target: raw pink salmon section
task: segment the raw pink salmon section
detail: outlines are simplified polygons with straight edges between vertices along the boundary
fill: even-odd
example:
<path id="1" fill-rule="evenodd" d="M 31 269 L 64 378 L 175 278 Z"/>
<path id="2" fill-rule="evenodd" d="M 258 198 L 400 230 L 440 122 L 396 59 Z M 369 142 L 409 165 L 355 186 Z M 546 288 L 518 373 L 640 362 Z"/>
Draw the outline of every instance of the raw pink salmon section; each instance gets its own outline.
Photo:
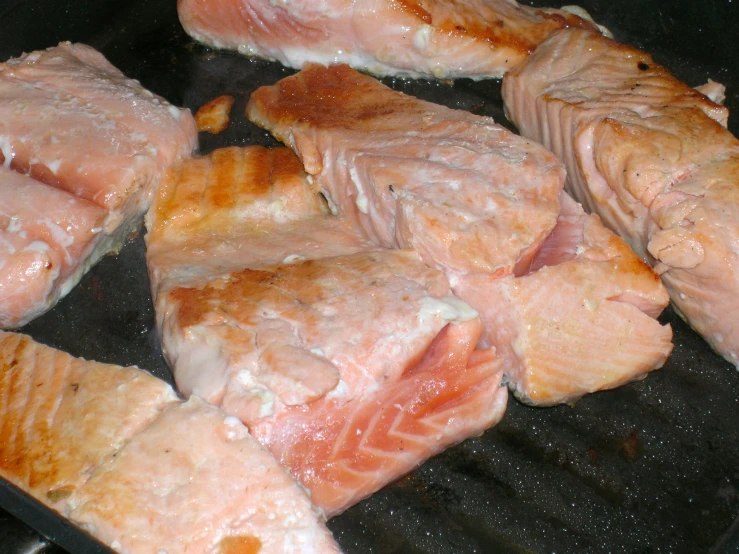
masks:
<path id="1" fill-rule="evenodd" d="M 317 401 L 308 414 L 302 407 L 290 407 L 272 420 L 264 420 L 253 427 L 253 433 L 286 467 L 290 467 L 311 492 L 311 499 L 330 516 L 338 514 L 378 489 L 377 483 L 386 483 L 409 472 L 425 460 L 467 437 L 478 435 L 501 418 L 506 407 L 507 395 L 500 385 L 499 363 L 492 350 L 478 350 L 474 348 L 480 325 L 476 319 L 462 324 L 446 326 L 430 345 L 422 360 L 410 368 L 396 381 L 364 396 L 360 402 L 345 403 L 327 398 Z"/>

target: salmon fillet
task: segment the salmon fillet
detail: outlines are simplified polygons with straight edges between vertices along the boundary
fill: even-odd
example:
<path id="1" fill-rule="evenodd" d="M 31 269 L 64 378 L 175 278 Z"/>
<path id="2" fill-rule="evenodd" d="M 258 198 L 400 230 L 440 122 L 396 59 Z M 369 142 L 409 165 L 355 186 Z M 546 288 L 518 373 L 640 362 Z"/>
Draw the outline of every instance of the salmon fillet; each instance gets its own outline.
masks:
<path id="1" fill-rule="evenodd" d="M 563 168 L 554 156 L 536 144 L 516 136 L 487 118 L 429 103 L 395 91 L 345 65 L 327 67 L 311 65 L 299 73 L 253 92 L 246 111 L 249 118 L 298 152 L 307 172 L 318 177 L 320 186 L 343 215 L 355 223 L 367 237 L 388 248 L 414 248 L 429 265 L 457 272 L 483 271 L 502 276 L 513 272 L 515 265 L 535 252 L 556 224 L 559 207 L 559 195 L 565 179 Z"/>
<path id="2" fill-rule="evenodd" d="M 430 76 L 440 78 L 470 77 L 474 78 L 499 77 L 519 63 L 554 30 L 571 26 L 596 29 L 583 9 L 579 11 L 586 19 L 573 14 L 572 10 L 538 9 L 521 5 L 512 0 L 369 0 L 354 1 L 332 0 L 318 3 L 301 1 L 277 2 L 266 0 L 178 0 L 178 13 L 185 31 L 197 40 L 215 47 L 237 50 L 243 54 L 264 57 L 298 69 L 308 62 L 326 64 L 346 63 L 358 69 L 381 75 Z"/>
<path id="3" fill-rule="evenodd" d="M 540 47 L 528 62 L 509 74 L 503 85 L 503 94 L 510 117 L 524 135 L 543 142 L 562 158 L 568 167 L 568 188 L 589 210 L 599 213 L 605 223 L 625 238 L 634 249 L 660 275 L 678 312 L 726 359 L 739 366 L 739 296 L 739 254 L 735 251 L 739 233 L 739 141 L 725 128 L 728 110 L 677 79 L 643 52 L 592 33 L 573 31 L 558 33 Z"/>
<path id="4" fill-rule="evenodd" d="M 35 342 L 27 336 L 0 331 L 0 475 L 43 503 L 66 515 L 69 511 L 69 501 L 95 470 L 118 451 L 124 444 L 153 421 L 165 406 L 177 401 L 177 397 L 169 385 L 141 370 L 86 361 Z"/>
<path id="5" fill-rule="evenodd" d="M 253 433 L 310 491 L 313 502 L 332 517 L 444 449 L 497 423 L 503 415 L 507 398 L 498 361 L 492 350 L 475 351 L 482 329 L 475 311 L 452 295 L 445 274 L 424 264 L 413 251 L 383 249 L 367 241 L 343 219 L 327 214 L 319 196 L 312 191 L 297 157 L 290 150 L 255 147 L 216 150 L 209 156 L 187 161 L 165 181 L 147 218 L 147 258 L 164 352 L 183 394 L 197 394 L 244 421 Z"/>
<path id="6" fill-rule="evenodd" d="M 197 130 L 189 111 L 177 108 L 143 88 L 138 82 L 126 77 L 99 53 L 86 45 L 62 43 L 56 47 L 30 53 L 0 65 L 0 149 L 5 165 L 23 171 L 48 184 L 62 188 L 112 211 L 141 214 L 147 207 L 163 168 L 190 154 L 197 144 Z"/>
<path id="7" fill-rule="evenodd" d="M 193 117 L 144 89 L 138 82 L 128 79 L 99 53 L 85 45 L 64 43 L 44 51 L 33 52 L 0 64 L 0 162 L 4 163 L 0 178 L 4 192 L 0 198 L 0 232 L 4 233 L 0 253 L 0 327 L 19 327 L 50 308 L 76 284 L 85 271 L 107 252 L 114 251 L 139 223 L 165 168 L 191 153 L 198 141 Z M 30 175 L 39 182 L 15 175 L 8 168 Z M 49 268 L 38 265 L 47 257 Z"/>
<path id="8" fill-rule="evenodd" d="M 78 281 L 81 276 L 108 248 L 102 231 L 108 213 L 94 204 L 64 191 L 47 186 L 25 175 L 0 166 L 0 327 L 9 327 L 22 325 L 46 311 Z"/>
<path id="9" fill-rule="evenodd" d="M 564 170 L 548 151 L 497 126 L 490 119 L 420 101 L 391 90 L 375 80 L 343 66 L 310 66 L 297 74 L 253 93 L 247 108 L 248 117 L 297 151 L 306 167 L 338 213 L 352 221 L 368 238 L 386 247 L 411 247 L 427 262 L 446 272 L 455 293 L 479 311 L 485 327 L 482 345 L 498 349 L 511 388 L 522 401 L 543 406 L 572 401 L 589 392 L 615 387 L 662 366 L 671 349 L 671 330 L 653 321 L 669 301 L 663 288 L 651 271 L 634 257 L 623 242 L 603 227 L 597 218 L 586 218 L 580 207 L 562 192 Z"/>
<path id="10" fill-rule="evenodd" d="M 80 526 L 114 550 L 125 554 L 186 553 L 232 554 L 339 553 L 339 549 L 304 492 L 238 420 L 194 397 L 183 404 L 168 384 L 139 369 L 86 361 L 37 343 L 25 335 L 0 332 L 0 475 Z"/>

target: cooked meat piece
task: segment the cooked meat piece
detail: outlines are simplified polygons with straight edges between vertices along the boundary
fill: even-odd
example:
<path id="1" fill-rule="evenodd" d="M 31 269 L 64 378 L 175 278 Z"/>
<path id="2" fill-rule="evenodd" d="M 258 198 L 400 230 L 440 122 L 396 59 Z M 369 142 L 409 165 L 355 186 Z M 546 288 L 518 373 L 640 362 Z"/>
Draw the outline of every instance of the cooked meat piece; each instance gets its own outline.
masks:
<path id="1" fill-rule="evenodd" d="M 64 514 L 69 514 L 69 499 L 86 481 L 94 470 L 111 458 L 122 446 L 154 420 L 165 406 L 177 401 L 177 396 L 169 385 L 141 370 L 87 361 L 35 342 L 27 336 L 0 331 L 0 475 L 38 500 Z"/>
<path id="2" fill-rule="evenodd" d="M 582 30 L 558 33 L 542 45 L 528 61 L 507 76 L 502 87 L 508 113 L 524 135 L 543 142 L 564 160 L 568 168 L 568 187 L 573 195 L 618 233 L 660 274 L 676 309 L 724 358 L 739 366 L 739 251 L 739 142 L 725 127 L 728 110 L 675 78 L 642 51 Z"/>
<path id="3" fill-rule="evenodd" d="M 444 448 L 478 434 L 501 420 L 508 395 L 501 385 L 500 365 L 492 350 L 475 350 L 482 330 L 477 312 L 452 295 L 445 274 L 424 264 L 414 251 L 382 249 L 365 239 L 344 220 L 325 213 L 318 195 L 312 191 L 297 157 L 286 148 L 219 149 L 207 157 L 190 160 L 166 180 L 147 218 L 148 261 L 163 348 L 181 391 L 203 397 L 246 422 L 253 434 L 311 491 L 311 499 L 331 517 L 409 471 Z"/>
<path id="4" fill-rule="evenodd" d="M 228 126 L 230 122 L 230 112 L 235 101 L 234 97 L 227 95 L 222 95 L 210 101 L 199 108 L 195 115 L 195 121 L 200 132 L 208 132 L 212 134 L 218 134 L 224 131 Z"/>
<path id="5" fill-rule="evenodd" d="M 114 550 L 125 554 L 186 553 L 228 554 L 246 552 L 264 554 L 339 553 L 339 549 L 304 491 L 238 420 L 195 397 L 183 404 L 168 384 L 139 369 L 90 362 L 40 344 L 26 336 L 0 331 L 0 475 L 80 526 Z"/>
<path id="6" fill-rule="evenodd" d="M 482 314 L 484 346 L 494 346 L 500 353 L 511 389 L 525 402 L 547 405 L 572 401 L 588 392 L 618 386 L 662 365 L 671 349 L 671 330 L 653 321 L 667 304 L 665 291 L 652 272 L 634 256 L 620 239 L 604 229 L 597 218 L 587 218 L 568 196 L 562 196 L 563 168 L 546 149 L 512 134 L 486 118 L 432 104 L 390 90 L 376 80 L 343 66 L 310 66 L 296 75 L 254 92 L 247 108 L 249 117 L 295 149 L 336 212 L 349 219 L 369 238 L 386 247 L 413 247 L 427 263 L 445 271 L 455 292 Z M 612 294 L 624 304 L 617 307 Z M 544 295 L 523 291 L 528 287 Z"/>
<path id="7" fill-rule="evenodd" d="M 138 82 L 128 79 L 99 53 L 86 45 L 63 43 L 56 47 L 31 53 L 0 64 L 0 159 L 4 166 L 0 174 L 0 218 L 0 327 L 19 327 L 49 309 L 76 284 L 84 273 L 103 255 L 116 249 L 139 224 L 166 167 L 189 155 L 197 143 L 197 132 L 190 112 L 175 107 L 144 89 Z M 29 174 L 36 180 L 16 175 L 7 168 Z"/>
<path id="8" fill-rule="evenodd" d="M 458 272 L 481 271 L 503 275 L 512 273 L 516 264 L 536 251 L 557 222 L 559 195 L 564 183 L 564 169 L 553 155 L 537 144 L 516 136 L 488 118 L 426 102 L 389 89 L 373 78 L 343 66 L 327 67 L 312 65 L 295 75 L 281 80 L 276 85 L 257 89 L 247 106 L 247 117 L 293 148 L 344 217 L 351 219 L 369 238 L 386 247 L 414 248 L 429 265 Z"/>
<path id="9" fill-rule="evenodd" d="M 519 63 L 554 30 L 571 26 L 597 29 L 584 11 L 579 12 L 585 19 L 566 10 L 538 9 L 518 4 L 513 0 L 369 0 L 354 1 L 332 0 L 318 3 L 300 1 L 276 2 L 265 0 L 178 0 L 178 13 L 185 30 L 197 40 L 218 48 L 234 49 L 246 55 L 255 55 L 278 61 L 290 67 L 301 68 L 307 62 L 327 64 L 345 63 L 362 70 L 381 75 L 430 76 L 440 78 L 470 77 L 475 78 L 498 77 Z"/>
<path id="10" fill-rule="evenodd" d="M 103 232 L 108 212 L 92 203 L 69 193 L 43 184 L 30 177 L 0 166 L 0 327 L 14 327 L 22 325 L 49 309 L 77 283 L 84 272 L 111 248 L 111 243 L 118 239 Z"/>

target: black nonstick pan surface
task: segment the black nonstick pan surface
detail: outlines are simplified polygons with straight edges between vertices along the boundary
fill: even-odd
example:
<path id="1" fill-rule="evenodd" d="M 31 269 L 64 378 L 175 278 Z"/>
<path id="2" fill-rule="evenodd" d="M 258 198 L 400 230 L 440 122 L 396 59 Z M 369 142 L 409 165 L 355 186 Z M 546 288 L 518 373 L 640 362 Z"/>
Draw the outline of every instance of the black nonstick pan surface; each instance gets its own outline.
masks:
<path id="1" fill-rule="evenodd" d="M 668 308 L 661 320 L 673 324 L 676 350 L 666 365 L 643 381 L 584 398 L 574 405 L 545 409 L 526 407 L 511 398 L 507 415 L 497 427 L 435 457 L 410 474 L 328 523 L 346 553 L 419 554 L 614 552 L 618 553 L 668 553 L 739 552 L 739 431 L 739 374 Z M 293 72 L 278 65 L 205 48 L 186 37 L 177 20 L 174 0 L 37 0 L 0 1 L 0 59 L 68 40 L 85 42 L 101 50 L 117 67 L 171 101 L 194 109 L 220 94 L 233 94 L 237 99 L 230 128 L 217 137 L 201 136 L 201 152 L 228 145 L 276 144 L 266 133 L 246 122 L 242 111 L 252 90 L 271 83 Z M 55 309 L 22 329 L 37 340 L 89 359 L 126 365 L 135 364 L 172 381 L 158 347 L 144 261 L 143 230 L 116 255 L 104 258 Z M 690 85 L 699 85 L 711 78 L 728 86 L 727 106 L 739 114 L 739 0 L 583 0 L 582 5 L 621 40 L 643 47 Z M 9 554 L 106 552 L 104 548 L 7 485 L 0 487 L 0 552 Z M 385 79 L 386 84 L 424 99 L 489 116 L 505 125 L 498 81 L 444 83 Z M 735 134 L 739 133 L 739 116 L 734 113 L 728 123 Z"/>

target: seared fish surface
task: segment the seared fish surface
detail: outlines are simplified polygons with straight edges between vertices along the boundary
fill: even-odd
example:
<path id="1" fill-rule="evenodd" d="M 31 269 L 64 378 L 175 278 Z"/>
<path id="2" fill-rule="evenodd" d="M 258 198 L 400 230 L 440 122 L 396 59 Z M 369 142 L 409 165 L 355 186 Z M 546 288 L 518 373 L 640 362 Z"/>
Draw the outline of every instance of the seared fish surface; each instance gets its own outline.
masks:
<path id="1" fill-rule="evenodd" d="M 426 265 L 414 251 L 384 249 L 367 240 L 346 221 L 325 212 L 322 200 L 311 188 L 296 156 L 289 149 L 226 148 L 186 162 L 165 181 L 147 218 L 147 257 L 163 350 L 182 393 L 199 395 L 245 422 L 255 436 L 311 491 L 311 500 L 332 517 L 407 472 L 440 451 L 497 423 L 504 413 L 508 393 L 501 386 L 502 371 L 493 349 L 476 350 L 483 327 L 475 311 L 453 295 L 444 273 Z"/>
<path id="2" fill-rule="evenodd" d="M 195 397 L 183 403 L 168 384 L 135 367 L 124 367 L 87 361 L 40 344 L 25 335 L 0 332 L 0 476 L 80 526 L 114 550 L 125 554 L 188 553 L 221 554 L 244 552 L 267 554 L 339 553 L 339 549 L 305 493 L 238 420 Z"/>
<path id="3" fill-rule="evenodd" d="M 519 63 L 554 30 L 571 26 L 597 29 L 583 10 L 538 9 L 519 4 L 513 0 L 343 0 L 308 2 L 303 0 L 279 2 L 267 0 L 178 0 L 178 13 L 184 29 L 195 39 L 215 47 L 237 50 L 243 54 L 264 57 L 298 69 L 308 62 L 326 64 L 345 63 L 355 68 L 379 75 L 403 75 L 415 77 L 456 78 L 461 77 L 482 78 L 499 77 Z"/>

